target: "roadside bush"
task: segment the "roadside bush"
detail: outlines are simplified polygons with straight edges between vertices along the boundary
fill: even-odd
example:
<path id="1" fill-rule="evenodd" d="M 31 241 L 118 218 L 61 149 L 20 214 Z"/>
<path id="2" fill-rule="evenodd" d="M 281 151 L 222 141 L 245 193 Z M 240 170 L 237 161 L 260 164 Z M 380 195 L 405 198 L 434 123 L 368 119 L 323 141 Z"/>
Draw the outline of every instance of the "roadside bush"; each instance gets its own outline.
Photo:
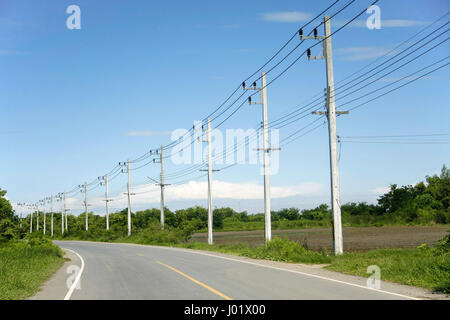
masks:
<path id="1" fill-rule="evenodd" d="M 129 242 L 134 242 L 142 244 L 175 244 L 184 241 L 185 234 L 181 233 L 179 229 L 167 227 L 162 231 L 158 223 L 151 223 L 148 227 L 144 229 L 139 231 L 135 234 L 130 237 L 123 239 Z"/>
<path id="2" fill-rule="evenodd" d="M 318 263 L 327 263 L 331 262 L 331 258 L 325 252 L 319 253 L 307 250 L 297 242 L 290 241 L 287 239 L 283 239 L 276 237 L 265 246 L 257 247 L 242 254 L 250 257 L 255 258 L 289 262 Z"/>
<path id="3" fill-rule="evenodd" d="M 442 239 L 438 241 L 435 247 L 435 249 L 436 253 L 441 254 L 449 254 L 450 252 L 450 231 L 447 231 L 447 235 L 442 238 Z M 449 267 L 450 269 L 450 266 Z"/>
<path id="4" fill-rule="evenodd" d="M 0 220 L 0 242 L 10 241 L 11 240 L 18 237 L 19 233 L 19 231 L 16 225 L 9 219 L 2 219 L 4 220 Z"/>
<path id="5" fill-rule="evenodd" d="M 32 234 L 27 237 L 28 239 L 28 245 L 33 251 L 34 252 L 41 254 L 50 255 L 54 255 L 59 257 L 63 257 L 63 251 L 57 246 L 53 244 L 51 240 L 41 235 L 36 234 Z"/>

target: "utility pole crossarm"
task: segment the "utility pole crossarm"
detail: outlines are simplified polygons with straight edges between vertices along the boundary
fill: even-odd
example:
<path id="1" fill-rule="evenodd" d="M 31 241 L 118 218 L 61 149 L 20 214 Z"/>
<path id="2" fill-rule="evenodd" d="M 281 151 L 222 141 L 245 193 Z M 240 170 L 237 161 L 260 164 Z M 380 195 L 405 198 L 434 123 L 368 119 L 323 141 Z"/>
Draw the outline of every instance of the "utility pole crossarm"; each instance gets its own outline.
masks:
<path id="1" fill-rule="evenodd" d="M 269 148 L 256 148 L 252 150 L 257 151 L 263 151 L 267 152 L 274 151 L 279 151 L 282 149 L 280 148 L 275 148 L 271 147 Z"/>
<path id="2" fill-rule="evenodd" d="M 315 111 L 311 113 L 316 115 L 318 114 L 321 115 L 328 115 L 328 112 L 326 111 Z M 343 114 L 349 114 L 349 111 L 337 111 L 334 113 L 338 115 Z"/>

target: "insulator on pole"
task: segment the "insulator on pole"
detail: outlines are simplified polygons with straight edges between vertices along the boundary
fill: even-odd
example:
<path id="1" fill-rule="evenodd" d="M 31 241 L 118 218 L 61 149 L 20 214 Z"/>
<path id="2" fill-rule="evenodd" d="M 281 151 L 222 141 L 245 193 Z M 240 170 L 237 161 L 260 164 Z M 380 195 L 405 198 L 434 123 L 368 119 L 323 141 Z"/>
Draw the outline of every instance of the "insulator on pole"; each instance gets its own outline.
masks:
<path id="1" fill-rule="evenodd" d="M 317 38 L 318 34 L 317 28 L 315 28 L 314 31 L 314 37 Z"/>
<path id="2" fill-rule="evenodd" d="M 307 52 L 307 57 L 309 58 L 311 55 L 311 51 L 308 47 Z"/>
<path id="3" fill-rule="evenodd" d="M 257 81 L 253 82 L 253 87 L 256 88 L 256 82 Z"/>
<path id="4" fill-rule="evenodd" d="M 245 81 L 243 82 L 242 83 L 242 88 L 245 89 L 246 83 L 245 85 Z"/>
<path id="5" fill-rule="evenodd" d="M 302 37 L 303 35 L 303 30 L 301 29 L 299 29 L 299 36 Z"/>
<path id="6" fill-rule="evenodd" d="M 248 97 L 248 102 L 250 105 L 252 101 L 251 97 Z"/>

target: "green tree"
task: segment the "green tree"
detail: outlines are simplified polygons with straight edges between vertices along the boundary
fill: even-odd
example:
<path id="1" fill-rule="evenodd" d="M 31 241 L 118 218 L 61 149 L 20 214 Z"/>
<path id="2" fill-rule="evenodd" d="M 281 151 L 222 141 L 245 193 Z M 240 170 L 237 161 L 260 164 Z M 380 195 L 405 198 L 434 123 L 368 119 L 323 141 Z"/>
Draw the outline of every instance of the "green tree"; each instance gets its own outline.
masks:
<path id="1" fill-rule="evenodd" d="M 0 188 L 0 220 L 7 219 L 15 220 L 14 219 L 14 212 L 11 203 L 6 199 L 6 195 L 7 191 Z"/>
<path id="2" fill-rule="evenodd" d="M 15 237 L 18 236 L 19 232 L 18 228 L 17 219 L 14 214 L 14 211 L 10 202 L 6 197 L 7 191 L 0 188 L 0 241 L 10 240 Z"/>

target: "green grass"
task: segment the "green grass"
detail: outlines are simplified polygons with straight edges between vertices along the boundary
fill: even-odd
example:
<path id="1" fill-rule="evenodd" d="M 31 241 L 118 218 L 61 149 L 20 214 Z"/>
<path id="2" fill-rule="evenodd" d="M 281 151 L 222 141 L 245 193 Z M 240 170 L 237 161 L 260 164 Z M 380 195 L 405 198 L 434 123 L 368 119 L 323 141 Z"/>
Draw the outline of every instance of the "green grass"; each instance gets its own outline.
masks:
<path id="1" fill-rule="evenodd" d="M 50 243 L 32 239 L 28 242 L 23 241 L 17 242 L 13 241 L 0 244 L 0 300 L 24 299 L 33 295 L 38 291 L 40 287 L 64 262 L 63 253 L 60 248 Z"/>
<path id="2" fill-rule="evenodd" d="M 244 256 L 256 259 L 262 259 L 286 262 L 301 263 L 316 264 L 331 263 L 331 257 L 325 252 L 320 253 L 307 250 L 297 242 L 290 241 L 276 237 L 266 246 L 251 247 L 247 244 L 242 243 L 231 245 L 209 245 L 205 243 L 197 243 L 199 242 L 177 244 L 176 246 L 179 247 L 194 249 L 220 252 Z"/>
<path id="3" fill-rule="evenodd" d="M 414 249 L 382 249 L 359 253 L 347 253 L 341 256 L 334 258 L 331 264 L 326 269 L 364 277 L 368 277 L 367 270 L 368 266 L 373 265 L 380 267 L 381 273 L 381 280 L 421 287 L 445 293 L 450 293 L 450 256 L 449 252 L 440 254 L 430 248 L 416 248 Z"/>

